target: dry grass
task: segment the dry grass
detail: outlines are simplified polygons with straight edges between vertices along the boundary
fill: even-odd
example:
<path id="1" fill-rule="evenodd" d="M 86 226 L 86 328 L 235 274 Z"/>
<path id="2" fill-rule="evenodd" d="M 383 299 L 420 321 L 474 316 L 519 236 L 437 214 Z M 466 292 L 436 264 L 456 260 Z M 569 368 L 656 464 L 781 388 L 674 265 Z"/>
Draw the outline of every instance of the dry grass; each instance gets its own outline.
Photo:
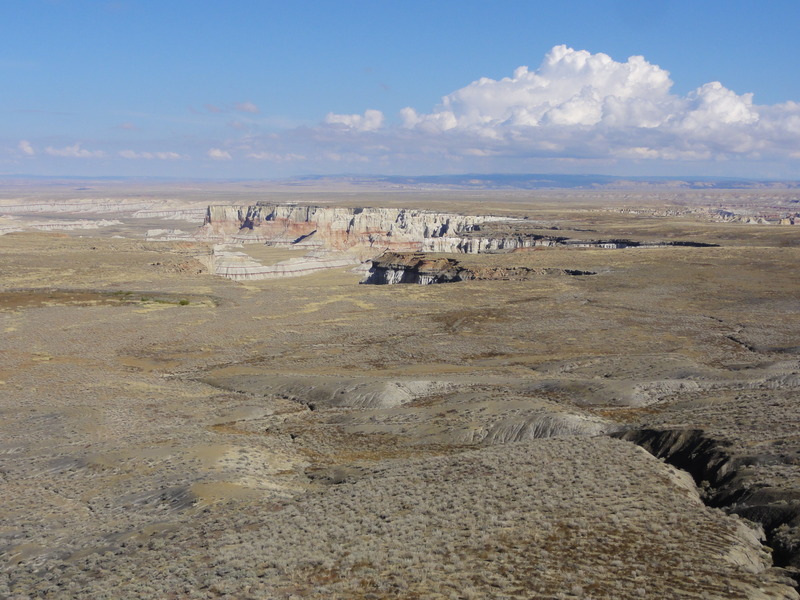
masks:
<path id="1" fill-rule="evenodd" d="M 629 444 L 601 437 L 556 438 L 490 447 L 480 445 L 496 424 L 550 412 L 638 425 L 703 427 L 756 453 L 796 452 L 798 312 L 798 250 L 795 231 L 602 211 L 609 206 L 664 204 L 664 199 L 610 196 L 597 205 L 588 194 L 562 195 L 368 196 L 348 202 L 427 205 L 440 210 L 480 209 L 556 222 L 565 229 L 595 229 L 586 236 L 692 240 L 724 243 L 723 247 L 610 251 L 561 249 L 473 258 L 481 264 L 598 270 L 599 276 L 510 282 L 471 282 L 438 286 L 358 286 L 359 275 L 341 269 L 306 278 L 238 284 L 190 269 L 202 247 L 98 236 L 33 234 L 0 236 L 0 448 L 5 501 L 0 515 L 0 546 L 4 551 L 0 596 L 56 598 L 699 598 L 792 597 L 731 517 L 705 507 L 667 467 Z M 253 387 L 222 391 L 198 380 L 223 373 L 227 376 L 370 377 L 435 380 L 452 387 L 402 406 L 384 409 L 335 408 L 311 410 Z M 761 481 L 797 490 L 796 460 L 757 468 Z M 345 468 L 344 483 L 325 485 L 310 475 Z M 124 235 L 141 235 L 144 226 L 126 220 Z"/>

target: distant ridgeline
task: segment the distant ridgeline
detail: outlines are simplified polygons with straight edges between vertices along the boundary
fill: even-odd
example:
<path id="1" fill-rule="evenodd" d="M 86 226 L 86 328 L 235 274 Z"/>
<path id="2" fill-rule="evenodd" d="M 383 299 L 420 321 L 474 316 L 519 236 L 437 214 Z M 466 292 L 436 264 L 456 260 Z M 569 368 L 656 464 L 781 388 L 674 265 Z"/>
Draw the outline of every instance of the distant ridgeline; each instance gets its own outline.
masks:
<path id="1" fill-rule="evenodd" d="M 521 190 L 571 189 L 598 190 L 679 189 L 758 190 L 781 189 L 800 189 L 800 180 L 763 180 L 717 177 L 676 177 L 585 175 L 557 174 L 510 174 L 484 173 L 478 174 L 436 175 L 424 176 L 313 176 L 297 178 L 296 184 L 333 183 L 346 183 L 354 186 L 373 187 L 377 185 L 390 188 L 433 190 L 459 189 L 468 190 L 516 189 Z"/>

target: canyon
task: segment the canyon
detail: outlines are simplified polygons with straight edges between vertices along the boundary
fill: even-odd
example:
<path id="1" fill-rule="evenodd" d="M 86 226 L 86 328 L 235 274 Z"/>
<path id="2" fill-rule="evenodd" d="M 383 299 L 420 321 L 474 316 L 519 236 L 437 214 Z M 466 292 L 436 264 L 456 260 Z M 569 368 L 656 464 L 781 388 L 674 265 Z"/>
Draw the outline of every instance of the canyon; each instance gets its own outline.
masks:
<path id="1" fill-rule="evenodd" d="M 0 596 L 17 599 L 174 598 L 705 598 L 796 599 L 800 559 L 800 443 L 796 397 L 800 385 L 797 228 L 708 217 L 716 209 L 767 216 L 793 203 L 795 191 L 496 191 L 270 190 L 233 184 L 123 188 L 96 184 L 92 190 L 15 189 L 0 198 L 0 478 L 6 492 L 0 514 Z"/>
<path id="2" fill-rule="evenodd" d="M 201 259 L 213 273 L 235 280 L 253 280 L 300 276 L 321 270 L 365 263 L 382 255 L 398 257 L 398 253 L 477 254 L 510 253 L 555 246 L 611 249 L 714 245 L 695 241 L 638 241 L 627 239 L 577 239 L 551 234 L 550 230 L 558 228 L 524 218 L 489 215 L 468 215 L 396 208 L 318 206 L 308 205 L 259 203 L 247 206 L 213 205 L 207 207 L 202 227 L 193 231 L 170 229 L 154 229 L 147 232 L 148 239 L 155 241 L 201 241 L 214 243 L 211 254 Z M 522 278 L 544 274 L 585 274 L 562 269 L 538 271 L 522 268 L 471 271 L 466 268 L 432 277 L 394 274 L 379 277 L 374 271 L 384 272 L 385 268 L 373 261 L 371 276 L 364 283 L 434 283 L 479 278 L 499 279 Z M 271 247 L 304 250 L 307 254 L 270 265 L 262 264 L 241 249 L 245 244 L 263 244 Z"/>

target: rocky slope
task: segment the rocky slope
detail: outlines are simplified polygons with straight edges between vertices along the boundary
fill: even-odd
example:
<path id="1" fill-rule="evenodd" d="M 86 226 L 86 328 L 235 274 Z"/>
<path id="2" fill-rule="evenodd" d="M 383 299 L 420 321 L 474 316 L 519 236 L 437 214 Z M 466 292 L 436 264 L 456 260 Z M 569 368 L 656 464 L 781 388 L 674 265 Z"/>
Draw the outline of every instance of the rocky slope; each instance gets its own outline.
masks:
<path id="1" fill-rule="evenodd" d="M 231 245 L 220 244 L 213 247 L 210 254 L 197 256 L 198 260 L 207 267 L 211 273 L 237 281 L 260 280 L 302 276 L 323 270 L 357 265 L 361 262 L 352 255 L 342 252 L 325 252 L 313 251 L 302 257 L 291 258 L 272 265 L 265 265 Z"/>
<path id="2" fill-rule="evenodd" d="M 236 392 L 272 396 L 302 404 L 312 410 L 328 408 L 389 408 L 404 405 L 418 398 L 430 395 L 449 388 L 451 384 L 426 380 L 402 379 L 389 379 L 370 377 L 354 377 L 320 376 L 311 377 L 270 374 L 266 376 L 259 374 L 230 376 L 211 376 L 202 378 L 203 382 L 219 388 Z"/>
<path id="3" fill-rule="evenodd" d="M 782 452 L 751 454 L 736 452 L 727 441 L 709 437 L 703 430 L 687 428 L 675 429 L 638 429 L 616 434 L 621 438 L 638 444 L 655 456 L 690 473 L 703 490 L 707 503 L 748 519 L 764 527 L 767 542 L 773 551 L 773 559 L 777 565 L 787 567 L 796 579 L 800 579 L 800 492 L 785 485 L 772 486 L 760 480 L 755 471 L 761 465 L 786 467 L 796 462 L 796 452 L 786 452 L 786 447 L 781 448 Z"/>

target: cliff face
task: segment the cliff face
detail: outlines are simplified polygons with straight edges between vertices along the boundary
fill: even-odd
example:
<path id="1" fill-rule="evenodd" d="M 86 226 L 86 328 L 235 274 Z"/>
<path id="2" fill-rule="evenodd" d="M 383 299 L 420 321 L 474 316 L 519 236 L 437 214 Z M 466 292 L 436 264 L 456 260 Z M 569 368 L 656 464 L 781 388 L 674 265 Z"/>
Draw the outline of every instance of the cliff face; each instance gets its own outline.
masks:
<path id="1" fill-rule="evenodd" d="M 772 556 L 776 565 L 791 568 L 795 581 L 800 578 L 800 492 L 782 477 L 771 484 L 758 479 L 759 467 L 792 464 L 793 454 L 783 443 L 778 450 L 760 447 L 761 453 L 747 454 L 735 451 L 729 442 L 711 437 L 700 429 L 634 429 L 612 435 L 636 443 L 655 456 L 689 473 L 703 489 L 707 504 L 741 516 L 763 526 L 767 543 L 772 549 Z"/>
<path id="2" fill-rule="evenodd" d="M 542 276 L 583 275 L 593 275 L 593 272 L 554 268 L 502 267 L 464 267 L 457 260 L 446 258 L 431 258 L 422 253 L 396 253 L 388 252 L 371 261 L 372 265 L 367 275 L 361 282 L 367 284 L 392 284 L 405 283 L 424 284 L 445 283 L 472 280 L 527 280 Z"/>
<path id="3" fill-rule="evenodd" d="M 616 249 L 635 247 L 647 248 L 675 245 L 710 245 L 690 242 L 641 242 L 624 239 L 600 240 L 577 240 L 555 235 L 544 235 L 525 230 L 524 220 L 487 216 L 463 215 L 396 208 L 360 208 L 305 206 L 286 204 L 259 204 L 248 206 L 208 206 L 204 224 L 196 237 L 222 243 L 265 243 L 275 246 L 286 246 L 333 251 L 362 250 L 366 252 L 364 258 L 371 258 L 384 251 L 473 254 L 510 252 L 527 248 L 562 245 L 571 247 Z"/>
<path id="4" fill-rule="evenodd" d="M 540 229 L 524 219 L 457 214 L 398 208 L 358 208 L 260 203 L 248 206 L 212 205 L 207 208 L 203 225 L 191 238 L 223 244 L 257 243 L 308 250 L 308 258 L 285 262 L 273 267 L 264 267 L 241 253 L 221 251 L 210 258 L 212 272 L 234 279 L 257 279 L 301 275 L 321 269 L 344 266 L 366 260 L 374 260 L 369 276 L 362 282 L 381 284 L 408 283 L 439 283 L 475 279 L 528 279 L 544 275 L 583 275 L 588 273 L 558 269 L 533 269 L 525 267 L 465 268 L 453 260 L 426 258 L 422 253 L 462 254 L 505 253 L 543 246 L 556 246 L 618 249 L 623 248 L 648 248 L 675 245 L 709 245 L 693 242 L 641 242 L 623 239 L 599 240 L 575 240 L 562 236 L 539 233 Z M 161 232 L 151 239 L 176 239 L 177 233 Z"/>
<path id="5" fill-rule="evenodd" d="M 482 237 L 476 234 L 485 222 L 500 220 L 496 217 L 474 216 L 393 208 L 356 208 L 259 204 L 252 206 L 208 206 L 202 236 L 212 239 L 230 242 L 257 242 L 270 244 L 335 250 L 366 249 L 381 251 L 471 253 L 501 251 L 509 251 L 547 241 L 523 236 L 495 237 Z"/>
<path id="6" fill-rule="evenodd" d="M 302 276 L 328 269 L 350 267 L 361 263 L 358 259 L 347 253 L 310 253 L 302 257 L 292 258 L 285 260 L 273 265 L 264 265 L 243 252 L 239 251 L 234 247 L 223 245 L 214 245 L 211 254 L 196 257 L 214 274 L 238 281 L 273 279 Z"/>
<path id="7" fill-rule="evenodd" d="M 427 258 L 421 253 L 400 254 L 396 253 L 386 253 L 371 261 L 373 262 L 368 274 L 361 282 L 368 284 L 389 284 L 410 283 L 421 284 L 444 283 L 461 281 L 464 269 L 460 267 L 457 261 L 453 259 L 438 258 L 434 259 Z"/>

